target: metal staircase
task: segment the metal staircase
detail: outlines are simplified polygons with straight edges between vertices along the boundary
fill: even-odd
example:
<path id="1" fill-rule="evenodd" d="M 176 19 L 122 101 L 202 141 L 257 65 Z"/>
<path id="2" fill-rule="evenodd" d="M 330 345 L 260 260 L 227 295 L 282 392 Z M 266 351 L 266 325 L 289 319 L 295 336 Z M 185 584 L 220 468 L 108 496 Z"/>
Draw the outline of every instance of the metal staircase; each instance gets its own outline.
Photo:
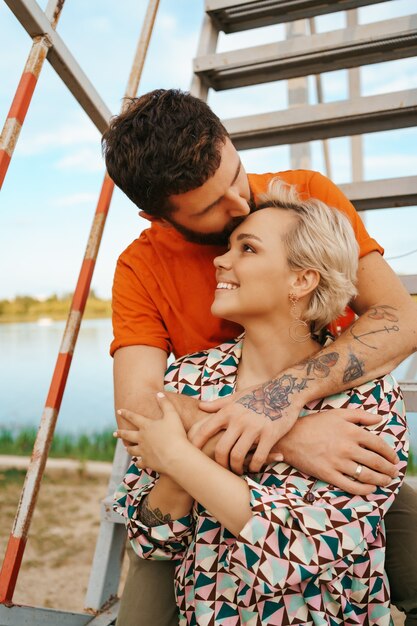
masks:
<path id="1" fill-rule="evenodd" d="M 316 75 L 338 69 L 346 69 L 413 56 L 417 56 L 417 14 L 370 24 L 351 26 L 330 32 L 300 36 L 280 42 L 220 53 L 216 52 L 219 32 L 232 33 L 274 24 L 310 19 L 326 14 L 376 4 L 371 0 L 262 0 L 237 2 L 233 0 L 205 0 L 206 16 L 201 34 L 198 55 L 194 62 L 195 75 L 191 90 L 194 95 L 205 99 L 209 89 L 224 90 L 273 81 Z M 417 126 L 417 89 L 403 91 L 375 96 L 359 97 L 333 103 L 306 104 L 284 110 L 223 120 L 236 147 L 241 150 L 276 145 L 295 144 L 316 140 Z M 359 210 L 365 210 L 401 206 L 411 206 L 417 203 L 417 175 L 380 181 L 361 181 L 346 184 L 341 187 Z"/>

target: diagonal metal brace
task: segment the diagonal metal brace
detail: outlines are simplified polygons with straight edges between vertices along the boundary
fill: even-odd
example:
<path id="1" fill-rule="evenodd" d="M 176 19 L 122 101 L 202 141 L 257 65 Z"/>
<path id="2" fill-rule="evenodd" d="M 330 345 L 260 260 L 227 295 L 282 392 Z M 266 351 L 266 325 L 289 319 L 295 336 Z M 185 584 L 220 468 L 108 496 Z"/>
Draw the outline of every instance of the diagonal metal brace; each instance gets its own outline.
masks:
<path id="1" fill-rule="evenodd" d="M 102 134 L 105 131 L 112 113 L 100 96 L 77 62 L 60 36 L 54 29 L 39 5 L 33 0 L 5 0 L 7 5 L 31 37 L 44 36 L 49 40 L 51 46 L 48 52 L 47 59 L 94 124 Z"/>

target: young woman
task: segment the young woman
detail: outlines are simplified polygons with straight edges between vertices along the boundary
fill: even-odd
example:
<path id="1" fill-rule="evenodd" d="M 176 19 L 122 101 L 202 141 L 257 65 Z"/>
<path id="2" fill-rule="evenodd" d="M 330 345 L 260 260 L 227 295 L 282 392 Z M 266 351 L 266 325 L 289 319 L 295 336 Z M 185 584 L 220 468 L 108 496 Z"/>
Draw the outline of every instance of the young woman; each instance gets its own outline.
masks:
<path id="1" fill-rule="evenodd" d="M 305 414 L 336 408 L 363 408 L 371 413 L 362 422 L 394 447 L 398 456 L 398 476 L 367 496 L 354 496 L 311 478 L 280 460 L 267 466 L 262 473 L 238 476 L 215 463 L 209 448 L 200 450 L 194 446 L 171 402 L 162 394 L 158 394 L 164 417 L 153 421 L 128 411 L 120 413 L 137 427 L 136 433 L 120 430 L 117 435 L 139 446 L 140 454 L 131 465 L 117 493 L 115 508 L 124 516 L 133 548 L 143 558 L 176 560 L 175 586 L 180 625 L 234 625 L 390 624 L 389 590 L 384 568 L 384 517 L 404 477 L 408 447 L 404 405 L 397 382 L 389 375 L 305 406 Z M 342 311 L 355 294 L 358 247 L 347 217 L 318 201 L 300 199 L 295 190 L 275 180 L 261 208 L 246 219 L 231 235 L 229 252 L 215 260 L 218 283 L 212 308 L 213 314 L 239 323 L 246 329 L 242 336 L 217 348 L 184 357 L 172 364 L 165 376 L 166 389 L 208 400 L 249 388 L 241 400 L 256 411 L 259 391 L 252 392 L 249 387 L 261 384 L 271 419 L 280 419 L 279 408 L 296 387 L 308 385 L 309 368 L 327 373 L 338 356 L 336 352 L 324 362 L 314 356 L 321 348 L 316 335 Z M 290 366 L 295 375 L 286 375 L 271 387 L 266 381 Z M 351 479 L 358 478 L 363 469 L 360 463 L 352 464 Z M 304 363 L 298 374 L 296 364 Z"/>

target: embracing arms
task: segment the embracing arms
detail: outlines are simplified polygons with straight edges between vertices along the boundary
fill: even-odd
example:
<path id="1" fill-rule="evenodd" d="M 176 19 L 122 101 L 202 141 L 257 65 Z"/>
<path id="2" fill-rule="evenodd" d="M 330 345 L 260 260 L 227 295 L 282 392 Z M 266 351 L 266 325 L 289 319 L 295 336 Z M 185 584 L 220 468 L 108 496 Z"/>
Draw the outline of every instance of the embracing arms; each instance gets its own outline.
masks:
<path id="1" fill-rule="evenodd" d="M 361 554 L 366 547 L 367 541 L 374 542 L 380 521 L 399 487 L 405 471 L 407 448 L 406 444 L 407 434 L 401 397 L 389 379 L 380 382 L 379 402 L 387 413 L 384 421 L 377 426 L 379 433 L 393 444 L 400 458 L 399 473 L 396 479 L 369 498 L 353 497 L 327 485 L 313 487 L 313 481 L 296 473 L 292 484 L 292 474 L 284 464 L 273 469 L 269 468 L 264 476 L 240 478 L 212 461 L 188 441 L 178 414 L 166 398 L 160 398 L 164 416 L 159 420 L 150 420 L 129 412 L 123 412 L 139 429 L 142 474 L 134 468 L 133 482 L 127 474 L 125 480 L 126 490 L 121 490 L 116 509 L 126 517 L 130 539 L 140 555 L 147 558 L 181 558 L 193 533 L 193 519 L 185 508 L 178 519 L 172 505 L 160 495 L 159 503 L 166 514 L 161 518 L 158 505 L 159 525 L 149 524 L 141 511 L 143 498 L 156 492 L 163 477 L 168 476 L 195 499 L 237 538 L 236 543 L 230 543 L 230 569 L 261 593 L 273 593 L 272 587 L 283 589 L 309 577 L 319 574 L 343 559 L 342 567 L 349 567 L 350 554 Z M 263 575 L 258 576 L 256 561 L 248 564 L 246 546 L 252 554 L 261 551 L 271 560 L 271 566 L 266 569 L 271 577 L 266 581 Z M 268 542 L 272 532 L 283 537 L 273 553 Z M 287 564 L 292 562 L 292 542 L 295 546 L 300 572 Z M 368 399 L 369 386 L 362 394 L 371 409 L 377 411 L 373 399 Z M 312 499 L 306 500 L 305 495 L 312 488 Z M 322 549 L 331 540 L 332 550 Z M 340 534 L 346 534 L 348 541 L 340 541 Z"/>
<path id="2" fill-rule="evenodd" d="M 251 464 L 252 471 L 258 471 L 272 446 L 279 441 L 278 448 L 287 458 L 285 441 L 281 438 L 292 429 L 303 406 L 312 400 L 331 395 L 365 382 L 390 371 L 417 348 L 417 307 L 391 269 L 378 252 L 373 252 L 360 259 L 358 277 L 358 295 L 352 305 L 359 317 L 357 321 L 330 346 L 325 348 L 312 358 L 283 372 L 257 390 L 255 404 L 254 391 L 238 393 L 227 402 L 219 402 L 206 406 L 206 411 L 217 411 L 213 418 L 203 423 L 196 441 L 198 445 L 219 430 L 226 429 L 226 433 L 217 445 L 216 460 L 223 465 L 231 457 L 231 465 L 235 471 L 241 472 L 243 459 L 254 440 L 259 442 Z M 323 480 L 334 482 L 331 476 L 326 473 L 319 476 Z M 259 408 L 259 397 L 263 399 L 263 410 Z M 289 461 L 299 467 L 295 458 Z M 394 463 L 394 455 L 387 459 Z M 246 436 L 249 429 L 252 436 Z"/>

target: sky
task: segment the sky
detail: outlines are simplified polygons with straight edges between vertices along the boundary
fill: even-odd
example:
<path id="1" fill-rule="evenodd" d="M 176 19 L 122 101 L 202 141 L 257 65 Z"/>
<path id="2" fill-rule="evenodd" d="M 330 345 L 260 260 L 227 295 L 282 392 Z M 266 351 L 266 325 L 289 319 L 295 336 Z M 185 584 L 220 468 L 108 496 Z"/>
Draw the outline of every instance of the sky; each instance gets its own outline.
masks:
<path id="1" fill-rule="evenodd" d="M 0 195 L 0 300 L 26 294 L 40 297 L 71 292 L 75 286 L 104 173 L 100 144 L 100 134 L 46 61 Z M 118 114 L 147 3 L 136 0 L 66 0 L 57 30 L 112 112 Z M 140 94 L 158 87 L 189 89 L 204 9 L 203 0 L 161 0 L 154 31 L 139 89 Z M 116 188 L 91 285 L 99 296 L 109 298 L 117 256 L 148 224 L 137 215 L 138 209 Z M 364 136 L 364 179 L 417 175 L 417 128 L 368 134 Z M 366 212 L 365 220 L 368 230 L 385 248 L 387 258 L 397 273 L 417 275 L 417 253 L 398 259 L 391 258 L 417 249 L 417 207 Z M 31 45 L 31 40 L 4 2 L 0 0 L 0 39 L 3 45 L 0 60 L 0 125 L 5 120 Z M 278 82 L 209 94 L 208 102 L 220 117 L 225 118 L 284 109 L 287 105 L 287 82 Z M 361 67 L 362 96 L 417 88 L 417 59 L 411 58 Z M 287 170 L 291 167 L 289 146 L 242 151 L 242 161 L 247 171 L 258 172 Z M 277 25 L 230 35 L 220 34 L 218 50 L 224 51 L 282 40 L 285 36 L 285 26 Z M 359 23 L 366 23 L 411 14 L 416 0 L 392 0 L 359 10 Z M 332 177 L 336 183 L 351 182 L 349 139 L 339 138 L 330 141 Z M 324 101 L 329 102 L 347 99 L 347 70 L 323 74 Z M 342 12 L 319 17 L 315 20 L 318 33 L 345 27 L 346 15 Z M 312 169 L 325 173 L 321 142 L 312 142 Z M 313 80 L 309 77 L 310 101 L 315 102 Z"/>

